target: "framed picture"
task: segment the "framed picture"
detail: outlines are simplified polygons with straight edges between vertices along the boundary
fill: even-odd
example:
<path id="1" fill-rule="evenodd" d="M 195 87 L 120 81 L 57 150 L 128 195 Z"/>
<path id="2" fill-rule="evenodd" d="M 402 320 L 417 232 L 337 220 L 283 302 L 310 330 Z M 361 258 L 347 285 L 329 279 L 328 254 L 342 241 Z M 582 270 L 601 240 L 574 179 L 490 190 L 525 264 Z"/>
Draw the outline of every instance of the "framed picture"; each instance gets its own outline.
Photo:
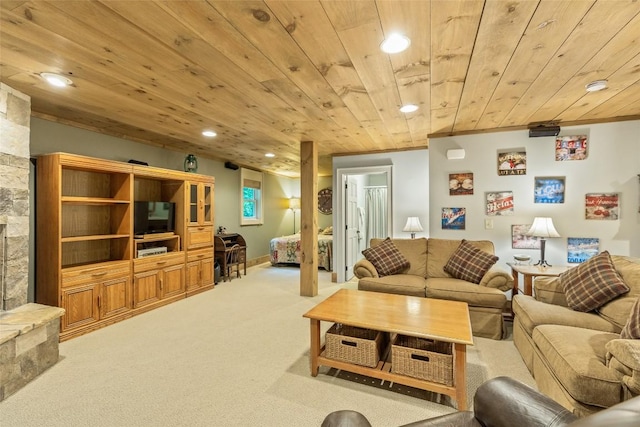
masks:
<path id="1" fill-rule="evenodd" d="M 534 203 L 564 203 L 565 187 L 565 177 L 535 177 L 534 182 Z"/>
<path id="2" fill-rule="evenodd" d="M 498 162 L 498 175 L 526 175 L 526 151 L 518 151 L 516 152 L 499 152 L 497 160 Z"/>
<path id="3" fill-rule="evenodd" d="M 619 219 L 619 193 L 589 193 L 585 195 L 585 219 L 592 220 L 615 220 Z"/>
<path id="4" fill-rule="evenodd" d="M 587 144 L 587 135 L 576 135 L 572 136 L 556 136 L 555 153 L 555 160 L 558 161 L 583 160 L 587 158 L 588 153 Z"/>
<path id="5" fill-rule="evenodd" d="M 491 216 L 497 216 L 512 215 L 514 211 L 514 200 L 512 191 L 503 191 L 501 192 L 489 192 L 485 193 L 486 201 L 486 215 Z"/>
<path id="6" fill-rule="evenodd" d="M 442 229 L 457 230 L 464 230 L 466 225 L 466 208 L 442 208 Z"/>
<path id="7" fill-rule="evenodd" d="M 512 242 L 512 249 L 540 249 L 540 242 L 538 237 L 530 236 L 526 236 L 527 231 L 531 228 L 531 224 L 515 224 L 511 226 Z"/>
<path id="8" fill-rule="evenodd" d="M 449 196 L 462 195 L 473 195 L 473 190 L 474 186 L 473 179 L 473 173 L 454 173 L 449 175 Z"/>
<path id="9" fill-rule="evenodd" d="M 568 237 L 567 242 L 567 259 L 568 263 L 582 263 L 598 253 L 599 249 L 599 238 L 580 238 Z"/>

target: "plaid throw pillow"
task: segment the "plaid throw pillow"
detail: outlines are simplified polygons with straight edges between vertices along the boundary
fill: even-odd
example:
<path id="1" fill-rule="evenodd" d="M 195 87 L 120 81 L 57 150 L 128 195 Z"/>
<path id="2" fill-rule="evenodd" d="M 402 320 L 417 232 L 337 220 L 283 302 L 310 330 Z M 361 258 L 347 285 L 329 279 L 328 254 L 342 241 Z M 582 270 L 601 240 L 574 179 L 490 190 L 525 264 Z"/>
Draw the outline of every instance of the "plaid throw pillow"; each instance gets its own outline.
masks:
<path id="1" fill-rule="evenodd" d="M 476 284 L 480 283 L 486 272 L 498 261 L 499 257 L 481 250 L 471 244 L 467 241 L 463 239 L 461 243 L 451 256 L 444 267 L 444 271 L 448 273 L 455 278 L 468 281 Z"/>
<path id="2" fill-rule="evenodd" d="M 632 308 L 629 317 L 625 326 L 621 332 L 621 339 L 640 339 L 640 298 L 638 298 Z"/>
<path id="3" fill-rule="evenodd" d="M 578 266 L 560 274 L 559 278 L 569 306 L 574 310 L 584 312 L 590 312 L 619 296 L 629 291 L 629 287 L 624 282 L 618 274 L 607 251 L 603 251 Z"/>
<path id="4" fill-rule="evenodd" d="M 379 276 L 386 276 L 398 273 L 410 267 L 410 263 L 398 249 L 389 237 L 383 241 L 383 242 L 376 246 L 363 250 L 362 253 L 366 259 L 372 263 L 378 272 Z"/>

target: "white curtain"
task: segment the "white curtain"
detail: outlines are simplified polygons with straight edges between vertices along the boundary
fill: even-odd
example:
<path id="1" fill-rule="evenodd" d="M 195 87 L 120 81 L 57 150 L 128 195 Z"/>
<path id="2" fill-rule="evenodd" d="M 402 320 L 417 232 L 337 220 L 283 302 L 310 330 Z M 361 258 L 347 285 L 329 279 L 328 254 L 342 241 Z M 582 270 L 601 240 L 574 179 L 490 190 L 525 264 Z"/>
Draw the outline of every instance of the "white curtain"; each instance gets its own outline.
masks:
<path id="1" fill-rule="evenodd" d="M 366 244 L 368 248 L 371 238 L 384 238 L 388 236 L 387 225 L 387 187 L 377 187 L 375 188 L 365 188 L 366 229 Z"/>

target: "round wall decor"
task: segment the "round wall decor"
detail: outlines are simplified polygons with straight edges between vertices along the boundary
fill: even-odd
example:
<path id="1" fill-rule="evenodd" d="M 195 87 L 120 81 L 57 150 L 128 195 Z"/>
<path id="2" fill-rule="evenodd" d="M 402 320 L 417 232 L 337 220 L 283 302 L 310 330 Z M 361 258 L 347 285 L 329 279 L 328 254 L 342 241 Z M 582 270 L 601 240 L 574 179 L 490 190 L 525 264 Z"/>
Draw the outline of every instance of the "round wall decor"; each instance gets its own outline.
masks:
<path id="1" fill-rule="evenodd" d="M 332 214 L 332 188 L 323 188 L 318 193 L 318 208 L 321 213 L 326 214 Z"/>

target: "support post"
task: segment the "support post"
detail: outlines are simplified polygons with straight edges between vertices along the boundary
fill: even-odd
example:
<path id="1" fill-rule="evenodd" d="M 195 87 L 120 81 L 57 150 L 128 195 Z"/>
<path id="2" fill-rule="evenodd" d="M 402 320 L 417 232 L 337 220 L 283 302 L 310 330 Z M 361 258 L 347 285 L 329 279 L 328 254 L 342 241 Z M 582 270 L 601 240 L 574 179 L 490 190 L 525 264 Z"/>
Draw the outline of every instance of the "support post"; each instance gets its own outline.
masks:
<path id="1" fill-rule="evenodd" d="M 318 245 L 317 241 L 318 231 L 318 203 L 317 198 L 318 154 L 317 143 L 310 141 L 302 141 L 300 147 L 301 171 L 301 253 L 300 276 L 300 296 L 312 296 L 318 295 Z"/>

